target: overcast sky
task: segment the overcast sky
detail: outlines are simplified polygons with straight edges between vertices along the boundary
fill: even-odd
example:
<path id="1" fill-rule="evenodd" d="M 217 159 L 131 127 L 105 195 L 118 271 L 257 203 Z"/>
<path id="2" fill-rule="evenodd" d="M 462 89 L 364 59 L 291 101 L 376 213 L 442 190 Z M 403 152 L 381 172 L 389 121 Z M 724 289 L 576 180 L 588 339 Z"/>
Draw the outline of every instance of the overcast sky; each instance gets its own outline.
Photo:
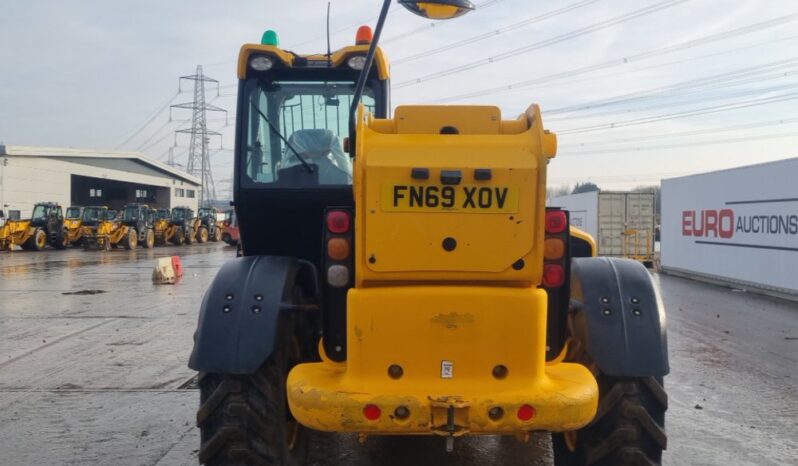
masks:
<path id="1" fill-rule="evenodd" d="M 383 48 L 392 61 L 393 105 L 434 102 L 500 105 L 505 118 L 514 118 L 531 103 L 540 103 L 546 127 L 559 135 L 560 150 L 550 166 L 551 186 L 590 180 L 605 189 L 625 189 L 673 176 L 798 156 L 798 1 L 781 0 L 476 0 L 478 10 L 457 20 L 431 23 L 394 5 L 383 36 Z M 0 17 L 0 140 L 6 144 L 138 150 L 165 162 L 175 129 L 185 127 L 191 111 L 160 111 L 171 104 L 191 101 L 191 93 L 178 93 L 178 76 L 192 74 L 198 64 L 221 83 L 221 97 L 209 87 L 208 100 L 234 114 L 237 52 L 243 42 L 258 42 L 264 29 L 276 29 L 284 46 L 300 53 L 323 52 L 326 0 L 261 1 L 159 0 L 115 1 L 3 0 Z M 375 23 L 381 0 L 332 0 L 332 48 L 352 44 L 357 25 Z M 209 114 L 209 128 L 222 132 L 224 150 L 213 153 L 217 189 L 223 196 L 231 178 L 233 135 L 219 115 Z M 178 137 L 177 163 L 184 163 L 188 136 Z"/>

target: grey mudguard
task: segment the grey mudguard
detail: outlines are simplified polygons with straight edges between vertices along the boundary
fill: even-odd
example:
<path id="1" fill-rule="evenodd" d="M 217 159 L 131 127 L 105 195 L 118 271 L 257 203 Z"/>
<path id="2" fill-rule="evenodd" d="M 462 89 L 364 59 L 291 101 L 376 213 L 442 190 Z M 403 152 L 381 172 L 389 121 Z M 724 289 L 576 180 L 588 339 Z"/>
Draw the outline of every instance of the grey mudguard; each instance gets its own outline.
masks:
<path id="1" fill-rule="evenodd" d="M 667 347 L 665 311 L 657 290 L 646 268 L 638 262 L 625 258 L 573 258 L 571 266 L 571 304 L 576 313 L 576 321 L 581 321 L 580 312 L 584 317 L 584 336 L 588 354 L 603 373 L 613 376 L 641 377 L 666 375 L 669 371 Z"/>
<path id="2" fill-rule="evenodd" d="M 237 374 L 253 374 L 271 354 L 280 328 L 281 319 L 291 310 L 285 310 L 291 303 L 296 278 L 302 266 L 296 258 L 271 256 L 249 256 L 234 259 L 224 264 L 214 279 L 202 302 L 194 346 L 189 362 L 189 368 L 203 372 Z"/>

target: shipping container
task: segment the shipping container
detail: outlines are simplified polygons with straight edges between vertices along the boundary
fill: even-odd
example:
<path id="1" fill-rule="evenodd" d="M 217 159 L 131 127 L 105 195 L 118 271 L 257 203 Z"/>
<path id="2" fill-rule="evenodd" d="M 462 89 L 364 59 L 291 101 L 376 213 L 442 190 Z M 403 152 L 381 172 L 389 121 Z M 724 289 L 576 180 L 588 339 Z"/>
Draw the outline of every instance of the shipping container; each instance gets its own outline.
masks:
<path id="1" fill-rule="evenodd" d="M 591 235 L 596 241 L 599 255 L 631 258 L 650 263 L 654 257 L 655 197 L 654 193 L 632 192 L 593 191 L 557 197 L 549 199 L 547 204 L 552 207 L 559 207 L 569 211 L 571 225 L 581 229 Z"/>
<path id="2" fill-rule="evenodd" d="M 662 180 L 661 264 L 664 271 L 732 285 L 736 287 L 798 300 L 798 158 L 784 160 L 689 176 Z"/>

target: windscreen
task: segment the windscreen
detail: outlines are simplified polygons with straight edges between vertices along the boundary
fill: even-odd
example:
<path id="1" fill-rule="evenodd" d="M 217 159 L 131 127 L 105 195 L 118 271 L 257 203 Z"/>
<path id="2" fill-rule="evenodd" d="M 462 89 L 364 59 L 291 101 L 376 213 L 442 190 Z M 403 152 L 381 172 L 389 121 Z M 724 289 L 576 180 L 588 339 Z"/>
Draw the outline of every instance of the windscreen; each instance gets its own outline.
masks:
<path id="1" fill-rule="evenodd" d="M 90 208 L 85 208 L 82 217 L 82 221 L 86 223 L 96 222 L 101 220 L 105 220 L 105 209 L 88 207 Z"/>
<path id="2" fill-rule="evenodd" d="M 243 118 L 245 127 L 242 142 L 244 171 L 249 180 L 261 185 L 285 187 L 323 185 L 348 185 L 352 183 L 352 162 L 343 149 L 343 139 L 349 135 L 349 111 L 356 83 L 347 81 L 262 81 L 251 83 L 245 88 Z M 368 111 L 374 111 L 375 100 L 372 91 L 366 87 L 362 100 Z"/>
<path id="3" fill-rule="evenodd" d="M 184 209 L 174 209 L 172 212 L 172 220 L 175 221 L 181 221 L 186 219 L 186 210 Z"/>
<path id="4" fill-rule="evenodd" d="M 138 220 L 138 217 L 139 211 L 138 207 L 126 207 L 124 210 L 123 217 L 123 221 L 134 221 Z"/>
<path id="5" fill-rule="evenodd" d="M 66 218 L 69 219 L 79 219 L 81 216 L 80 208 L 76 207 L 69 207 L 66 212 Z"/>
<path id="6" fill-rule="evenodd" d="M 47 207 L 43 205 L 36 205 L 34 208 L 32 215 L 32 220 L 41 220 L 46 219 L 48 211 Z"/>

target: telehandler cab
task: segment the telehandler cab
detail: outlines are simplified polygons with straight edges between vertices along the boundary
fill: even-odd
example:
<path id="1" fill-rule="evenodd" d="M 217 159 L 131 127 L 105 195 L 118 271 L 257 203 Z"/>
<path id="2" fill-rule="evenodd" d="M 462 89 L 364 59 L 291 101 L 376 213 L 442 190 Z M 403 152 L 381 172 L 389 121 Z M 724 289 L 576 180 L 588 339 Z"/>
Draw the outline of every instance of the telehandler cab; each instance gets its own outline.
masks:
<path id="1" fill-rule="evenodd" d="M 57 249 L 66 249 L 69 245 L 69 237 L 64 224 L 64 218 L 61 206 L 52 202 L 35 203 L 30 219 L 20 220 L 8 220 L 0 229 L 0 250 L 12 250 L 14 246 L 20 246 L 24 249 L 39 251 L 44 249 L 48 244 Z"/>
<path id="2" fill-rule="evenodd" d="M 303 56 L 281 49 L 275 33 L 267 30 L 261 43 L 242 46 L 238 66 L 239 86 L 235 154 L 234 199 L 243 256 L 225 263 L 204 296 L 189 366 L 199 372 L 200 404 L 196 420 L 201 431 L 200 462 L 207 464 L 304 464 L 312 430 L 379 435 L 438 435 L 449 452 L 460 435 L 513 435 L 525 440 L 532 431 L 552 431 L 555 465 L 659 464 L 666 441 L 664 419 L 667 403 L 662 378 L 669 372 L 664 310 L 648 271 L 636 261 L 595 257 L 594 239 L 570 225 L 568 211 L 545 208 L 547 166 L 556 153 L 557 137 L 545 129 L 536 104 L 515 120 L 503 120 L 496 106 L 400 106 L 389 116 L 389 71 L 387 59 L 377 45 L 391 0 L 385 0 L 373 37 L 369 28 L 359 29 L 356 44 L 331 53 Z M 398 0 L 415 13 L 437 19 L 451 18 L 474 8 L 468 0 Z"/>

